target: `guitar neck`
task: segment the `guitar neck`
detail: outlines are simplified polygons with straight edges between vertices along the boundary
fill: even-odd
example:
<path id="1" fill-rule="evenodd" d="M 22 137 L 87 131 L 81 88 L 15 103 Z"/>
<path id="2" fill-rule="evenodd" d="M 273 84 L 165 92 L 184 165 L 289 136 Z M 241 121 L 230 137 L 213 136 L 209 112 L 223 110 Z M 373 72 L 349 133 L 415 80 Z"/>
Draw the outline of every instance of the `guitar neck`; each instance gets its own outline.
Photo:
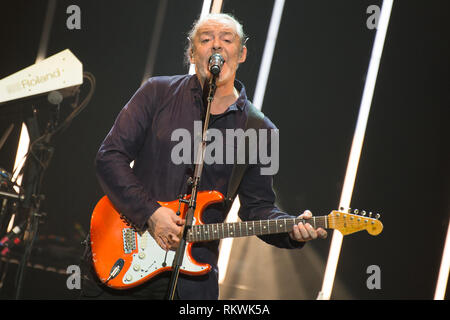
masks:
<path id="1" fill-rule="evenodd" d="M 317 216 L 307 220 L 298 218 L 277 219 L 239 222 L 196 225 L 192 226 L 189 230 L 186 238 L 188 242 L 211 241 L 226 238 L 243 237 L 257 235 L 264 235 L 282 233 L 286 233 L 292 231 L 293 225 L 300 223 L 309 223 L 315 228 L 328 228 L 328 216 Z"/>

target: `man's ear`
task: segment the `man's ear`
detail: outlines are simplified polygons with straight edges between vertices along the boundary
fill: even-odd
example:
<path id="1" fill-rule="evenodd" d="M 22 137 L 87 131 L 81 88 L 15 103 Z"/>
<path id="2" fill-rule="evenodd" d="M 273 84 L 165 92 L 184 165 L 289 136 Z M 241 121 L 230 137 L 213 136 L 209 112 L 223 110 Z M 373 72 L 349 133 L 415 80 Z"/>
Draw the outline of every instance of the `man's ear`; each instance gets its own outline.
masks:
<path id="1" fill-rule="evenodd" d="M 239 58 L 238 63 L 241 63 L 245 62 L 247 54 L 247 49 L 245 45 L 244 45 L 241 51 L 240 57 Z"/>
<path id="2" fill-rule="evenodd" d="M 195 64 L 194 57 L 194 50 L 192 46 L 189 51 L 189 60 L 191 64 Z"/>

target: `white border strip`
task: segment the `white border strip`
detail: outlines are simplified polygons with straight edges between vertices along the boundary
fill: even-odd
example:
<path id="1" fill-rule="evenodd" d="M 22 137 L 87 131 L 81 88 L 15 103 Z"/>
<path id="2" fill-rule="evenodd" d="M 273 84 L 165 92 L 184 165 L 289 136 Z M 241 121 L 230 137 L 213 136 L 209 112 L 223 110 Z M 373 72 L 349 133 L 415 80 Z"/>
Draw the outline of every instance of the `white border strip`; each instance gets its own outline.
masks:
<path id="1" fill-rule="evenodd" d="M 351 148 L 351 150 L 340 201 L 339 208 L 349 209 L 354 185 L 366 128 L 371 105 L 378 72 L 388 26 L 392 8 L 393 0 L 384 0 L 381 11 L 369 66 L 356 127 Z M 334 281 L 343 238 L 342 233 L 334 231 L 333 234 L 330 251 L 324 277 L 322 289 L 317 298 L 320 300 L 329 300 L 330 298 Z"/>
<path id="2" fill-rule="evenodd" d="M 271 65 L 275 46 L 284 6 L 285 0 L 275 0 L 270 23 L 259 73 L 253 101 L 255 107 L 261 110 Z M 233 242 L 233 238 L 221 239 L 219 261 L 218 259 L 219 277 L 219 284 L 223 283 L 225 279 L 228 267 L 229 258 L 231 251 Z M 225 222 L 234 222 L 238 221 L 238 213 L 240 205 L 238 198 L 236 198 Z"/>

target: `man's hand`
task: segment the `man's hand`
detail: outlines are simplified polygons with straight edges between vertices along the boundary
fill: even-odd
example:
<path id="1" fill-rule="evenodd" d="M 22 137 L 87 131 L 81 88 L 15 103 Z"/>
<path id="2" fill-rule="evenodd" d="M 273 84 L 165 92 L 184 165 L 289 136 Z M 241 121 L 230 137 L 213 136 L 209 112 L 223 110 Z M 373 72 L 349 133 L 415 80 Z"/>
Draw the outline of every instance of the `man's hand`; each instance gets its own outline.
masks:
<path id="1" fill-rule="evenodd" d="M 160 207 L 152 214 L 148 220 L 149 231 L 152 236 L 163 250 L 174 250 L 178 247 L 185 220 L 180 218 L 173 210 L 164 207 Z"/>
<path id="2" fill-rule="evenodd" d="M 323 228 L 319 228 L 315 229 L 308 223 L 304 224 L 301 221 L 298 225 L 294 225 L 292 231 L 288 233 L 292 239 L 296 241 L 306 242 L 307 241 L 319 238 L 324 239 L 327 237 L 327 232 Z M 306 220 L 312 218 L 312 214 L 308 209 L 298 217 Z"/>

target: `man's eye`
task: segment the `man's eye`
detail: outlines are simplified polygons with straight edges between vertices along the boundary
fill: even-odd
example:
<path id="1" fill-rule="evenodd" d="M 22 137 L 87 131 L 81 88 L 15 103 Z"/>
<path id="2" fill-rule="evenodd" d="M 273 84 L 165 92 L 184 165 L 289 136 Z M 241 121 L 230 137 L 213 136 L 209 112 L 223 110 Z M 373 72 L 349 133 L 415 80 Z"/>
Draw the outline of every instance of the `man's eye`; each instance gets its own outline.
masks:
<path id="1" fill-rule="evenodd" d="M 209 39 L 203 39 L 202 38 L 201 43 L 206 43 L 211 40 Z"/>

